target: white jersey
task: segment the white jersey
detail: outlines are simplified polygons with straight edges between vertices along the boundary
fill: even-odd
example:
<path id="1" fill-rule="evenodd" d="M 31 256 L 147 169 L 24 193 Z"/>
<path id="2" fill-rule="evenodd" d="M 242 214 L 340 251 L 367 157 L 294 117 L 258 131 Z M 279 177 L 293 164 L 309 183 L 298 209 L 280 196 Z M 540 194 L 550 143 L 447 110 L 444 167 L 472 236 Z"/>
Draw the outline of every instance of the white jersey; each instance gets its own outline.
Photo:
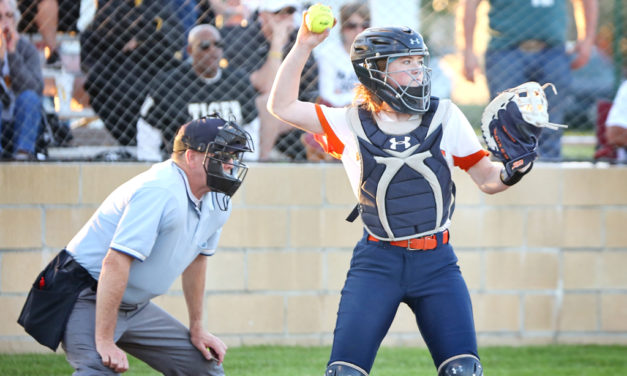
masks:
<path id="1" fill-rule="evenodd" d="M 627 81 L 624 81 L 621 85 L 617 93 L 610 110 L 606 122 L 607 126 L 619 126 L 623 128 L 627 128 Z"/>
<path id="2" fill-rule="evenodd" d="M 358 141 L 352 130 L 348 119 L 350 108 L 332 108 L 316 104 L 316 112 L 325 132 L 323 135 L 315 135 L 316 138 L 331 155 L 341 159 L 349 179 L 354 194 L 358 198 L 361 173 L 361 161 Z M 440 144 L 442 153 L 445 158 L 450 170 L 454 165 L 467 170 L 488 154 L 482 147 L 472 127 L 460 109 L 455 104 L 450 103 L 448 114 L 444 117 L 445 121 L 442 139 Z M 384 112 L 373 115 L 380 129 L 385 133 L 391 135 L 405 135 L 420 125 L 421 115 L 414 115 L 409 120 L 400 122 L 390 119 Z M 441 105 L 446 100 L 440 100 Z"/>

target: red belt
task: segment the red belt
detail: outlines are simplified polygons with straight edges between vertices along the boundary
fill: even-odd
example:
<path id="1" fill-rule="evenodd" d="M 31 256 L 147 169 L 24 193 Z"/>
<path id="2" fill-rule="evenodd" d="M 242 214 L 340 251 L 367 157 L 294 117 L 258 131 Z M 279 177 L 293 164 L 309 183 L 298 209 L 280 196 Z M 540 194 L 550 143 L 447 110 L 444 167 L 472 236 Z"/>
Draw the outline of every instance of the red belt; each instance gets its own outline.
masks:
<path id="1" fill-rule="evenodd" d="M 436 234 L 410 239 L 398 241 L 385 241 L 378 239 L 371 235 L 368 236 L 368 240 L 378 242 L 383 242 L 391 245 L 405 248 L 409 250 L 428 250 L 435 249 L 438 245 L 438 235 L 442 236 L 440 244 L 447 244 L 449 239 L 449 232 L 450 231 L 446 230 L 439 234 Z"/>

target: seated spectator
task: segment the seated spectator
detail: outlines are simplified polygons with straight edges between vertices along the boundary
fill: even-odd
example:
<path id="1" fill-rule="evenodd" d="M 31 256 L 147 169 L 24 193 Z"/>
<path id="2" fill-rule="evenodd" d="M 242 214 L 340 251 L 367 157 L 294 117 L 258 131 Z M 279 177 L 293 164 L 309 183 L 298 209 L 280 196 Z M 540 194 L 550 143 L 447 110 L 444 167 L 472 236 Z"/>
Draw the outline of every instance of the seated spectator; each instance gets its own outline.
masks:
<path id="1" fill-rule="evenodd" d="M 35 159 L 35 144 L 41 128 L 43 81 L 38 51 L 26 38 L 20 36 L 17 31 L 20 14 L 14 0 L 0 0 L 0 25 L 1 29 L 0 44 L 0 58 L 2 74 L 5 80 L 0 80 L 0 98 L 1 102 L 0 131 L 0 155 L 5 158 L 20 160 Z M 11 125 L 11 129 L 6 129 Z"/>
<path id="2" fill-rule="evenodd" d="M 171 69 L 181 61 L 175 58 L 180 55 L 185 45 L 184 32 L 177 15 L 170 7 L 170 0 L 145 0 L 141 1 L 119 0 L 109 0 L 98 9 L 94 20 L 85 32 L 81 33 L 81 66 L 86 73 L 85 90 L 89 94 L 91 106 L 114 138 L 122 145 L 130 145 L 136 142 L 136 125 L 142 101 L 142 95 L 145 91 L 149 82 L 163 71 Z"/>
<path id="3" fill-rule="evenodd" d="M 320 102 L 328 106 L 337 107 L 343 107 L 351 104 L 354 94 L 354 90 L 359 81 L 354 71 L 350 57 L 351 45 L 358 34 L 370 26 L 370 14 L 367 5 L 363 3 L 347 3 L 340 8 L 340 39 L 338 43 L 329 42 L 321 45 L 319 49 L 315 49 L 314 53 L 319 71 L 318 81 Z"/>
<path id="4" fill-rule="evenodd" d="M 280 64 L 295 41 L 297 31 L 295 27 L 295 14 L 298 10 L 298 3 L 294 1 L 278 0 L 267 0 L 260 3 L 258 11 L 253 16 L 250 23 L 244 26 L 228 26 L 221 29 L 225 43 L 225 57 L 230 65 L 242 68 L 251 73 L 251 82 L 259 94 L 256 100 L 260 123 L 260 139 L 259 146 L 260 160 L 269 160 L 287 157 L 291 159 L 300 160 L 306 160 L 305 149 L 299 138 L 303 132 L 293 128 L 269 114 L 266 108 L 269 92 Z M 300 96 L 303 101 L 315 101 L 318 95 L 317 84 L 318 69 L 312 56 L 306 64 L 300 83 Z"/>
<path id="5" fill-rule="evenodd" d="M 22 14 L 22 18 L 18 26 L 18 31 L 26 33 L 33 33 L 40 32 L 44 46 L 48 48 L 49 53 L 46 61 L 46 65 L 54 67 L 60 67 L 61 63 L 57 41 L 57 32 L 75 32 L 83 30 L 82 26 L 89 22 L 93 16 L 96 6 L 96 0 L 18 0 L 18 5 L 19 9 Z"/>
<path id="6" fill-rule="evenodd" d="M 607 142 L 616 148 L 616 163 L 627 163 L 627 154 L 626 150 L 627 144 L 627 81 L 624 81 L 621 85 L 617 93 L 610 110 L 608 116 L 606 123 L 606 134 Z"/>
<path id="7" fill-rule="evenodd" d="M 141 110 L 141 115 L 137 124 L 137 133 L 138 159 L 156 161 L 163 159 L 172 150 L 165 150 L 164 140 L 173 140 L 177 127 L 181 124 L 215 113 L 226 119 L 232 119 L 239 124 L 244 124 L 243 128 L 251 133 L 251 123 L 257 116 L 254 99 L 257 93 L 250 83 L 249 75 L 231 66 L 225 69 L 220 68 L 219 64 L 222 57 L 222 40 L 219 32 L 213 25 L 203 24 L 194 27 L 189 33 L 187 51 L 191 59 L 173 70 L 162 73 L 151 85 Z"/>

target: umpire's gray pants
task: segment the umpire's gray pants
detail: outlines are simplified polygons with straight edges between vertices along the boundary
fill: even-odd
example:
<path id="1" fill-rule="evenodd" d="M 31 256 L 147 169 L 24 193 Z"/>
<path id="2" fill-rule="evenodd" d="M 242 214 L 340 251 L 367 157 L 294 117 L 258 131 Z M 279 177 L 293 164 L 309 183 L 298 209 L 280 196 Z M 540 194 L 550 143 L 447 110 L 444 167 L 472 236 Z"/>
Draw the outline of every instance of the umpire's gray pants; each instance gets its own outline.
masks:
<path id="1" fill-rule="evenodd" d="M 214 360 L 207 360 L 190 342 L 188 329 L 180 322 L 152 302 L 136 305 L 122 305 L 119 309 L 114 339 L 120 348 L 145 362 L 153 368 L 165 375 L 194 375 L 224 376 L 223 367 Z M 81 292 L 68 321 L 62 344 L 68 361 L 75 370 L 73 376 L 116 375 L 114 371 L 102 364 L 102 360 L 96 349 L 94 337 L 95 331 L 95 311 L 96 293 L 89 288 Z"/>

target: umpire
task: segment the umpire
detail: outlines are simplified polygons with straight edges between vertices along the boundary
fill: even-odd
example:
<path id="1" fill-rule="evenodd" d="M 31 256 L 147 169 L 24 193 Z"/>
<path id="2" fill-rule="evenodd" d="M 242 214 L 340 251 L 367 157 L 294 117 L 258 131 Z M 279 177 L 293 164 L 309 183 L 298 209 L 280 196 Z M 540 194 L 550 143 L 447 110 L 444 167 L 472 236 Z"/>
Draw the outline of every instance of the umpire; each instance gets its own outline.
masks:
<path id="1" fill-rule="evenodd" d="M 109 195 L 86 224 L 37 278 L 18 321 L 35 339 L 54 350 L 61 340 L 69 363 L 76 370 L 74 375 L 108 375 L 128 371 L 129 365 L 125 351 L 142 360 L 165 375 L 225 375 L 222 365 L 227 347 L 220 339 L 202 328 L 202 318 L 206 263 L 206 256 L 214 255 L 223 226 L 231 212 L 230 199 L 244 179 L 248 168 L 241 162 L 243 154 L 252 151 L 250 135 L 233 122 L 227 122 L 218 117 L 204 117 L 181 126 L 174 139 L 173 152 L 169 160 L 159 163 L 120 186 Z M 189 329 L 150 301 L 153 297 L 166 293 L 178 275 L 182 275 L 182 285 L 189 316 Z"/>

